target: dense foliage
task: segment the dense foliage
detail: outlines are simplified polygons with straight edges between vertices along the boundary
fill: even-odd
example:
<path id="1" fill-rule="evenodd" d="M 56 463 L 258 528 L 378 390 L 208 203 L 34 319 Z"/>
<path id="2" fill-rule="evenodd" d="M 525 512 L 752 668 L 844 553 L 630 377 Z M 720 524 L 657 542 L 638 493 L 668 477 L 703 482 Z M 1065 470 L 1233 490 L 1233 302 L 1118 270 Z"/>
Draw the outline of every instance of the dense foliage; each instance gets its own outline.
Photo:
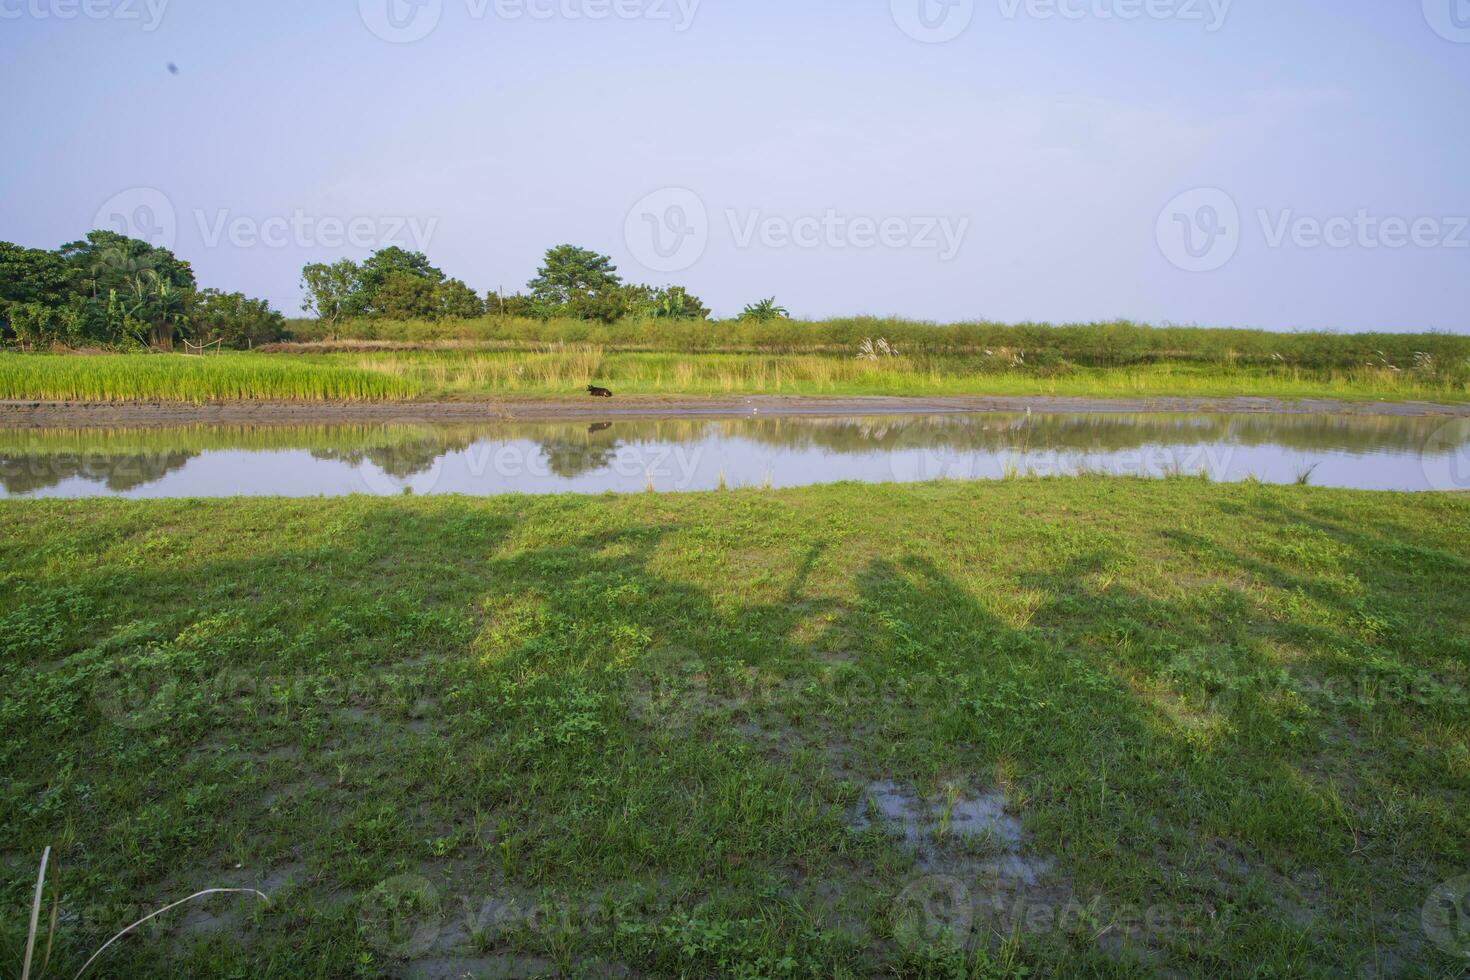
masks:
<path id="1" fill-rule="evenodd" d="M 180 337 L 242 348 L 283 338 L 285 319 L 264 301 L 215 290 L 199 290 L 191 266 L 167 249 L 109 231 L 95 230 L 82 239 L 49 252 L 0 241 L 0 336 L 26 347 L 101 345 L 106 346 L 148 346 L 169 350 Z"/>
<path id="2" fill-rule="evenodd" d="M 407 251 L 395 246 L 380 250 L 360 264 L 345 259 L 335 263 L 315 263 L 304 267 L 301 283 L 306 295 L 302 308 L 325 325 L 328 337 L 336 339 L 345 321 L 449 321 L 484 317 L 532 317 L 543 320 L 561 318 L 608 323 L 631 319 L 705 320 L 711 311 L 682 286 L 657 287 L 624 283 L 610 257 L 565 243 L 548 250 L 543 263 L 524 294 L 503 295 L 493 290 L 483 299 L 461 280 L 448 278 L 421 253 Z"/>

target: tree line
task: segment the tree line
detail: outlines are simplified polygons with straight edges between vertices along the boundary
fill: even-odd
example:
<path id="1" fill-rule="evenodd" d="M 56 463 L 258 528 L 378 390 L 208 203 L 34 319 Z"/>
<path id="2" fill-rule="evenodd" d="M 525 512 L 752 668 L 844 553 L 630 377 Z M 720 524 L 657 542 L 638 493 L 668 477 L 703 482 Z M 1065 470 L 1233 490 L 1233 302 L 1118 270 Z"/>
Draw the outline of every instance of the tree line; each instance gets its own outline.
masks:
<path id="1" fill-rule="evenodd" d="M 64 346 L 146 346 L 169 351 L 179 338 L 243 349 L 288 338 L 285 318 L 264 300 L 198 286 L 191 266 L 165 248 L 106 230 L 94 230 L 81 240 L 47 251 L 0 241 L 0 338 L 24 347 Z M 609 256 L 565 243 L 550 249 L 524 291 L 505 294 L 493 290 L 483 295 L 434 266 L 424 253 L 390 245 L 363 259 L 308 264 L 302 269 L 303 309 L 322 322 L 334 338 L 343 321 L 365 318 L 396 320 L 472 319 L 487 316 L 558 318 L 613 323 L 623 320 L 709 320 L 711 310 L 684 286 L 625 283 Z M 772 297 L 747 306 L 740 319 L 771 320 L 788 316 Z"/>
<path id="2" fill-rule="evenodd" d="M 49 251 L 0 242 L 0 336 L 26 347 L 61 345 L 147 346 L 168 350 L 179 337 L 242 348 L 283 339 L 286 319 L 266 302 L 241 293 L 199 288 L 191 266 L 169 250 L 107 230 L 93 230 L 85 238 Z"/>
<path id="3" fill-rule="evenodd" d="M 483 298 L 461 280 L 449 278 L 422 253 L 393 246 L 378 251 L 360 264 L 347 259 L 332 263 L 311 263 L 303 269 L 301 284 L 305 295 L 303 309 L 325 323 L 332 335 L 344 320 L 367 317 L 401 320 L 469 319 L 487 315 L 593 320 L 608 323 L 624 319 L 708 319 L 711 311 L 682 285 L 654 286 L 624 282 L 610 257 L 568 244 L 549 248 L 537 273 L 522 292 L 504 295 L 492 289 Z"/>

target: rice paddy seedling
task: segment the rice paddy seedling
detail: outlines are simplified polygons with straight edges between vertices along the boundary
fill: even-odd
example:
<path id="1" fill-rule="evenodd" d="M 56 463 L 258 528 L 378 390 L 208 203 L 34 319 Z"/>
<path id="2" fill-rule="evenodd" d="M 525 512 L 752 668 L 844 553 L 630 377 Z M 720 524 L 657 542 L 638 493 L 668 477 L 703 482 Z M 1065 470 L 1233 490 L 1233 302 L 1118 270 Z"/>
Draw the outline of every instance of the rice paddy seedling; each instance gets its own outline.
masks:
<path id="1" fill-rule="evenodd" d="M 1267 397 L 1455 401 L 1470 400 L 1470 371 L 1401 371 L 1371 364 L 1345 368 L 1307 368 L 1267 363 L 1235 368 L 1196 360 L 1169 360 L 1100 366 L 1015 351 L 924 351 L 919 344 L 870 359 L 837 352 L 625 350 L 598 344 L 557 343 L 524 350 L 453 349 L 261 354 L 230 353 L 205 358 L 170 355 L 46 355 L 0 354 L 0 399 L 109 401 L 148 400 L 198 402 L 245 399 L 338 400 L 580 395 L 589 383 L 614 386 L 620 396 L 656 395 L 723 396 L 754 394 L 843 396 L 926 395 Z"/>
<path id="2" fill-rule="evenodd" d="M 359 401 L 412 397 L 416 390 L 412 382 L 382 372 L 362 370 L 320 358 L 291 358 L 256 354 L 234 353 L 207 357 L 165 354 L 61 355 L 0 354 L 0 399 L 110 402 L 140 400 L 201 403 L 214 401 L 264 399 L 318 401 Z"/>

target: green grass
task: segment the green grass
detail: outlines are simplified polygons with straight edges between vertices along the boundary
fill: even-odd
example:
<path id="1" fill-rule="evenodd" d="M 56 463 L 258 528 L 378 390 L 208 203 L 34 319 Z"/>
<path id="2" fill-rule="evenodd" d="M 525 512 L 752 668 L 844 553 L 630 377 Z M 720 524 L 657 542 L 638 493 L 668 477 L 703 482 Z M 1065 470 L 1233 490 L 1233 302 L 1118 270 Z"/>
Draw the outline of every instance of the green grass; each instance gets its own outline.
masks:
<path id="1" fill-rule="evenodd" d="M 673 496 L 0 503 L 0 924 L 0 964 L 15 972 L 41 846 L 58 848 L 63 912 L 53 975 L 67 975 L 117 927 L 200 886 L 263 887 L 270 905 L 222 899 L 171 916 L 106 953 L 103 975 L 372 976 L 411 968 L 583 973 L 618 964 L 654 976 L 1079 975 L 1451 975 L 1465 964 L 1436 948 L 1420 927 L 1420 910 L 1435 884 L 1470 872 L 1470 497 L 1082 478 Z M 976 925 L 968 954 L 920 943 L 909 898 L 957 888 Z M 873 783 L 923 797 L 939 816 L 908 843 L 861 802 Z M 1026 833 L 1021 845 L 958 834 L 967 806 L 1000 793 Z"/>
<path id="2" fill-rule="evenodd" d="M 507 345 L 522 349 L 549 344 L 595 345 L 611 350 L 689 353 L 832 353 L 853 356 L 864 339 L 885 338 L 906 354 L 984 355 L 1008 359 L 1019 353 L 1030 365 L 1110 367 L 1166 362 L 1236 366 L 1289 367 L 1313 370 L 1348 369 L 1366 366 L 1428 369 L 1463 379 L 1470 370 L 1470 336 L 1445 333 L 1390 333 L 1272 332 L 1264 330 L 1141 325 L 1125 321 L 1073 324 L 971 322 L 945 325 L 892 318 L 857 317 L 819 321 L 781 320 L 767 322 L 629 321 L 607 324 L 584 321 L 489 317 L 473 320 L 425 321 L 360 320 L 343 325 L 338 338 L 416 343 L 451 342 Z M 325 340 L 325 327 L 314 320 L 292 320 L 289 331 L 300 341 Z"/>
<path id="3" fill-rule="evenodd" d="M 1226 397 L 1245 395 L 1291 399 L 1307 398 L 1470 401 L 1470 382 L 1450 382 L 1417 373 L 1370 368 L 1314 370 L 1280 367 L 1232 367 L 1198 364 L 1154 364 L 1109 368 L 1018 366 L 981 355 L 930 355 L 867 361 L 836 355 L 610 353 L 594 347 L 538 352 L 478 352 L 456 351 L 338 354 L 330 356 L 357 369 L 386 372 L 427 395 L 457 397 L 579 395 L 589 382 L 615 387 L 617 395 L 718 395 L 767 394 L 822 396 L 898 395 L 903 396 L 1069 396 L 1135 398 L 1163 396 Z"/>
<path id="4" fill-rule="evenodd" d="M 149 400 L 192 402 L 250 399 L 282 399 L 312 401 L 404 398 L 414 394 L 410 386 L 400 379 L 314 358 L 289 358 L 243 353 L 203 357 L 167 354 L 56 355 L 0 353 L 0 399 L 27 400 L 126 401 Z"/>
<path id="5" fill-rule="evenodd" d="M 598 347 L 572 346 L 533 351 L 454 350 L 339 353 L 226 354 L 206 357 L 124 354 L 80 356 L 0 354 L 0 398 L 23 400 L 154 400 L 197 403 L 224 400 L 402 400 L 418 398 L 580 397 L 589 382 L 613 386 L 619 396 L 728 396 L 758 394 L 825 396 L 1062 396 L 1140 398 L 1164 396 L 1219 398 L 1238 396 L 1462 402 L 1470 400 L 1470 382 L 1434 372 L 1370 367 L 1319 370 L 1294 367 L 1163 363 L 1113 367 L 1018 364 L 994 354 L 927 354 L 868 361 L 836 354 L 771 354 L 614 352 Z"/>

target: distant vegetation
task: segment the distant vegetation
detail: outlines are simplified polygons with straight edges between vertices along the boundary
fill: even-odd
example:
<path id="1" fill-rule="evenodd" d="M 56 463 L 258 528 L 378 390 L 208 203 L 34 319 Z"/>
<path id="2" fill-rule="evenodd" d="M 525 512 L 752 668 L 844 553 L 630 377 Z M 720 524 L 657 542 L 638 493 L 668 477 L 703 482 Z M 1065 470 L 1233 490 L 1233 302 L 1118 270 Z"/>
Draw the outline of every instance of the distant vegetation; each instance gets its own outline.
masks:
<path id="1" fill-rule="evenodd" d="M 343 323 L 459 320 L 482 317 L 560 318 L 606 323 L 628 320 L 707 320 L 711 311 L 683 287 L 623 283 L 610 257 L 571 245 L 561 245 L 548 250 L 537 274 L 527 285 L 527 292 L 504 296 L 492 290 L 483 300 L 464 282 L 446 277 L 424 254 L 393 247 L 380 250 L 360 265 L 349 260 L 305 266 L 301 284 L 305 294 L 304 310 L 316 316 L 329 338 L 336 338 Z"/>
<path id="2" fill-rule="evenodd" d="M 82 239 L 49 252 L 0 241 L 0 338 L 25 348 L 60 346 L 151 347 L 168 351 L 179 337 L 231 347 L 245 347 L 283 339 L 285 319 L 264 301 L 213 289 L 199 289 L 190 265 L 165 249 L 109 231 L 97 230 Z"/>
<path id="3" fill-rule="evenodd" d="M 474 319 L 354 320 L 340 328 L 338 340 L 425 346 L 499 347 L 534 350 L 549 344 L 595 345 L 608 350 L 635 351 L 757 353 L 827 353 L 857 356 L 865 340 L 884 340 L 900 355 L 971 355 L 996 370 L 1057 371 L 1073 366 L 1112 367 L 1173 362 L 1231 367 L 1296 368 L 1314 370 L 1371 368 L 1389 373 L 1410 372 L 1448 378 L 1469 378 L 1470 336 L 1441 333 L 1389 333 L 1273 332 L 1265 330 L 1141 325 L 1125 321 L 1057 325 L 1034 323 L 1011 325 L 981 321 L 948 325 L 891 318 L 858 317 L 811 321 L 753 316 L 715 323 L 680 320 L 626 319 L 612 324 L 577 319 L 488 316 Z M 289 320 L 287 329 L 298 342 L 327 341 L 328 329 L 316 320 Z"/>
<path id="4" fill-rule="evenodd" d="M 1449 334 L 1299 333 L 1141 325 L 1124 321 L 1063 325 L 974 322 L 948 325 L 864 317 L 815 322 L 794 320 L 774 296 L 751 303 L 734 319 L 713 321 L 705 304 L 684 286 L 626 283 L 608 256 L 568 244 L 552 247 L 522 293 L 481 295 L 463 281 L 448 277 L 422 253 L 389 246 L 365 259 L 306 265 L 301 276 L 309 319 L 286 320 L 263 301 L 197 287 L 191 267 L 170 252 L 108 231 L 94 231 L 86 239 L 46 252 L 0 243 L 0 339 L 16 348 L 46 351 L 172 349 L 177 339 L 259 350 L 274 357 L 243 357 L 203 366 L 140 365 L 111 358 L 0 359 L 0 398 L 209 400 L 240 398 L 328 399 L 567 394 L 595 382 L 613 383 L 625 394 L 1017 395 L 1232 396 L 1464 400 L 1470 396 L 1470 337 Z"/>

